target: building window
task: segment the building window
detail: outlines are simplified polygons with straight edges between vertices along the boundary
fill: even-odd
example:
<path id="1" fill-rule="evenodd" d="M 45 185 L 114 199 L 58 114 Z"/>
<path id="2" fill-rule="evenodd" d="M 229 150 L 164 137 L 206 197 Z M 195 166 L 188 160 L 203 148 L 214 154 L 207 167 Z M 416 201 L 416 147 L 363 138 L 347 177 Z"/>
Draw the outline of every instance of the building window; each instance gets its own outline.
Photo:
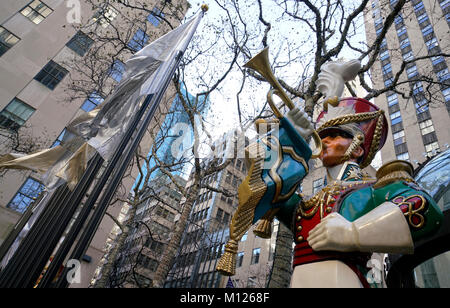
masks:
<path id="1" fill-rule="evenodd" d="M 377 28 L 381 25 L 382 25 L 383 20 L 382 16 L 380 16 L 374 21 L 375 23 L 375 27 Z"/>
<path id="2" fill-rule="evenodd" d="M 104 28 L 108 27 L 111 22 L 117 17 L 118 13 L 118 12 L 115 8 L 110 5 L 107 5 L 107 7 L 99 11 L 94 15 L 93 20 L 93 21 L 98 23 L 99 24 Z"/>
<path id="3" fill-rule="evenodd" d="M 429 154 L 434 155 L 436 152 L 437 151 L 439 150 L 439 146 L 438 142 L 435 142 L 425 145 L 425 149 L 428 155 Z"/>
<path id="4" fill-rule="evenodd" d="M 149 39 L 149 37 L 145 32 L 144 30 L 140 29 L 139 28 L 133 37 L 130 41 L 127 46 L 132 50 L 135 52 L 136 52 L 143 48 L 146 44 Z"/>
<path id="5" fill-rule="evenodd" d="M 394 144 L 394 146 L 396 146 L 406 142 L 405 137 L 405 135 L 404 130 L 402 130 L 398 132 L 393 134 Z"/>
<path id="6" fill-rule="evenodd" d="M 440 63 L 444 61 L 444 60 L 443 56 L 433 56 L 435 57 L 431 57 L 432 62 L 433 66 L 435 66 Z"/>
<path id="7" fill-rule="evenodd" d="M 246 232 L 242 237 L 240 241 L 242 242 L 246 241 L 248 234 L 248 232 Z"/>
<path id="8" fill-rule="evenodd" d="M 217 211 L 216 215 L 216 219 L 219 221 L 223 220 L 222 219 L 223 214 L 223 210 L 219 208 Z"/>
<path id="9" fill-rule="evenodd" d="M 387 74 L 391 72 L 392 72 L 392 68 L 391 63 L 388 63 L 384 65 L 383 68 L 383 74 Z"/>
<path id="10" fill-rule="evenodd" d="M 422 100 L 415 103 L 416 111 L 416 112 L 420 114 L 421 113 L 426 112 L 424 111 L 428 110 L 428 105 L 429 105 L 427 100 L 425 99 Z"/>
<path id="11" fill-rule="evenodd" d="M 402 121 L 402 120 L 401 116 L 400 111 L 396 111 L 398 112 L 395 112 L 390 115 L 391 123 L 393 125 L 394 125 Z"/>
<path id="12" fill-rule="evenodd" d="M 434 37 L 429 40 L 425 42 L 427 46 L 428 50 L 434 49 L 433 48 L 438 46 L 438 43 L 436 37 Z"/>
<path id="13" fill-rule="evenodd" d="M 5 53 L 20 40 L 19 38 L 4 28 L 0 26 L 0 56 L 1 56 Z"/>
<path id="14" fill-rule="evenodd" d="M 450 87 L 446 89 L 442 91 L 442 92 L 444 96 L 445 101 L 448 102 L 450 101 Z"/>
<path id="15" fill-rule="evenodd" d="M 387 49 L 386 51 L 385 51 L 381 53 L 380 53 L 379 57 L 381 62 L 382 61 L 386 59 L 389 58 L 389 53 Z"/>
<path id="16" fill-rule="evenodd" d="M 67 74 L 69 72 L 64 68 L 55 62 L 51 60 L 36 76 L 34 79 L 40 82 L 47 87 L 53 91 L 62 80 Z"/>
<path id="17" fill-rule="evenodd" d="M 74 51 L 76 53 L 81 56 L 84 56 L 94 42 L 91 38 L 79 30 L 75 35 L 66 45 L 68 47 Z"/>
<path id="18" fill-rule="evenodd" d="M 238 268 L 242 266 L 244 256 L 244 252 L 240 252 L 237 254 L 236 267 Z"/>
<path id="19" fill-rule="evenodd" d="M 405 61 L 410 61 L 414 59 L 414 56 L 412 51 L 411 51 L 404 53 L 402 56 Z"/>
<path id="20" fill-rule="evenodd" d="M 0 113 L 0 125 L 1 127 L 13 130 L 18 130 L 31 116 L 34 113 L 35 109 L 15 97 Z"/>
<path id="21" fill-rule="evenodd" d="M 227 172 L 225 180 L 226 183 L 231 184 L 233 175 L 228 171 Z"/>
<path id="22" fill-rule="evenodd" d="M 428 17 L 426 13 L 423 14 L 417 17 L 419 25 L 428 20 Z"/>
<path id="23" fill-rule="evenodd" d="M 405 39 L 400 42 L 400 49 L 406 48 L 406 47 L 410 46 L 410 43 L 408 38 Z"/>
<path id="24" fill-rule="evenodd" d="M 164 17 L 164 13 L 162 13 L 160 9 L 156 7 L 154 7 L 152 11 L 153 12 L 148 15 L 147 19 L 150 23 L 156 27 L 159 26 L 160 22 L 160 20 L 158 16 Z"/>
<path id="25" fill-rule="evenodd" d="M 419 127 L 421 131 L 422 136 L 426 135 L 432 132 L 434 132 L 434 127 L 431 119 L 429 119 L 425 121 L 419 123 Z"/>
<path id="26" fill-rule="evenodd" d="M 125 70 L 125 66 L 124 63 L 119 60 L 115 60 L 110 70 L 110 75 L 115 81 L 120 82 L 122 78 L 123 74 Z"/>
<path id="27" fill-rule="evenodd" d="M 421 0 L 420 2 L 415 5 L 414 4 L 414 9 L 416 12 L 419 11 L 424 8 L 423 2 Z"/>
<path id="28" fill-rule="evenodd" d="M 399 37 L 404 34 L 406 33 L 406 28 L 404 25 L 397 30 L 397 34 Z"/>
<path id="29" fill-rule="evenodd" d="M 440 82 L 443 82 L 450 78 L 450 74 L 449 73 L 448 68 L 446 68 L 436 73 L 437 76 Z"/>
<path id="30" fill-rule="evenodd" d="M 396 16 L 394 20 L 395 24 L 398 24 L 403 23 L 403 16 L 402 18 L 401 14 L 400 14 Z"/>
<path id="31" fill-rule="evenodd" d="M 443 0 L 445 1 L 441 1 L 440 3 L 442 10 L 443 10 L 450 6 L 450 0 Z"/>
<path id="32" fill-rule="evenodd" d="M 413 65 L 413 66 L 407 69 L 406 71 L 408 78 L 412 78 L 418 74 L 416 65 Z"/>
<path id="33" fill-rule="evenodd" d="M 98 92 L 92 92 L 86 100 L 81 107 L 81 109 L 87 112 L 89 112 L 96 108 L 99 105 L 104 101 L 103 97 L 102 97 L 96 93 Z"/>
<path id="34" fill-rule="evenodd" d="M 391 78 L 387 78 L 384 82 L 385 86 L 387 87 L 391 86 L 394 80 L 393 77 L 389 77 Z"/>
<path id="35" fill-rule="evenodd" d="M 430 24 L 426 26 L 422 29 L 423 36 L 425 36 L 433 32 L 433 29 L 431 24 Z"/>
<path id="36" fill-rule="evenodd" d="M 52 144 L 51 148 L 55 147 L 61 144 L 62 141 L 66 132 L 66 128 L 65 127 L 58 137 L 54 143 Z"/>
<path id="37" fill-rule="evenodd" d="M 45 18 L 53 12 L 53 10 L 47 6 L 47 5 L 42 2 L 38 0 L 34 0 L 24 8 L 21 12 L 22 15 L 26 17 L 31 21 L 36 24 L 38 24 L 42 22 Z"/>
<path id="38" fill-rule="evenodd" d="M 408 152 L 407 152 L 397 155 L 397 159 L 400 160 L 409 160 L 409 156 Z"/>
<path id="39" fill-rule="evenodd" d="M 251 264 L 258 264 L 259 262 L 260 252 L 260 248 L 255 248 L 254 250 L 253 248 L 252 257 Z"/>
<path id="40" fill-rule="evenodd" d="M 398 104 L 398 101 L 397 94 L 392 94 L 387 97 L 389 107 L 393 105 Z"/>
<path id="41" fill-rule="evenodd" d="M 377 8 L 373 9 L 373 18 L 377 18 L 380 14 L 380 8 Z"/>
<path id="42" fill-rule="evenodd" d="M 30 177 L 25 182 L 17 193 L 7 206 L 7 207 L 20 213 L 24 213 L 27 209 L 44 189 L 44 185 Z"/>
<path id="43" fill-rule="evenodd" d="M 417 95 L 423 92 L 423 86 L 421 82 L 420 81 L 416 83 L 415 83 L 413 87 L 413 94 L 416 95 Z"/>

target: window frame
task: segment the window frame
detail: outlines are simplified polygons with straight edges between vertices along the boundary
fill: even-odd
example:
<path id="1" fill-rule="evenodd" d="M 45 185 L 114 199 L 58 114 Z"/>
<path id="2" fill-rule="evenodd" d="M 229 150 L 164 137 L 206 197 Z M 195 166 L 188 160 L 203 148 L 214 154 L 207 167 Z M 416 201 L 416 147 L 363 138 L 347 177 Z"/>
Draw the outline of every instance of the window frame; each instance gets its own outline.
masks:
<path id="1" fill-rule="evenodd" d="M 66 46 L 77 54 L 82 57 L 86 54 L 94 42 L 88 35 L 81 31 L 78 31 L 66 44 Z"/>
<path id="2" fill-rule="evenodd" d="M 90 94 L 80 107 L 80 109 L 81 109 L 86 112 L 89 112 L 93 110 L 98 106 L 103 103 L 104 99 L 104 98 L 95 91 Z"/>
<path id="3" fill-rule="evenodd" d="M 39 24 L 51 14 L 54 10 L 42 1 L 38 0 L 33 0 L 20 11 L 21 15 L 25 17 L 32 22 L 37 25 Z M 40 10 L 42 9 L 37 7 L 40 5 L 43 5 L 45 14 Z M 37 6 L 32 8 L 32 4 L 38 2 Z M 25 12 L 28 8 L 30 11 L 26 13 Z M 42 19 L 37 18 L 37 20 L 36 17 L 41 17 Z"/>
<path id="4" fill-rule="evenodd" d="M 8 203 L 6 207 L 10 209 L 23 214 L 36 199 L 42 191 L 44 191 L 45 187 L 41 182 L 32 177 L 28 177 L 13 197 Z M 19 197 L 19 194 L 24 196 L 25 198 L 30 199 L 26 202 L 30 202 L 23 208 L 21 207 L 12 207 L 12 204 L 14 200 L 18 197 Z M 37 184 L 37 187 L 32 189 L 34 190 L 30 193 L 30 191 L 22 191 L 27 188 L 26 187 L 28 182 L 31 182 L 29 181 L 34 182 L 30 184 L 33 185 Z M 20 201 L 21 204 L 23 200 L 23 197 Z"/>
<path id="5" fill-rule="evenodd" d="M 20 38 L 2 26 L 0 24 L 0 57 L 4 55 L 7 52 L 20 41 Z M 12 43 L 7 41 L 12 39 L 16 41 Z"/>
<path id="6" fill-rule="evenodd" d="M 69 71 L 57 63 L 52 60 L 50 60 L 40 71 L 33 79 L 37 81 L 51 90 L 54 90 L 58 85 L 67 75 Z"/>
<path id="7" fill-rule="evenodd" d="M 11 126 L 11 125 L 6 126 L 4 125 L 0 125 L 2 127 L 9 130 L 16 131 L 26 123 L 36 110 L 36 109 L 32 107 L 16 97 L 7 105 L 6 105 L 4 109 L 0 112 L 0 116 L 2 116 L 7 119 L 8 119 L 16 124 L 16 126 L 12 127 Z M 29 109 L 29 114 L 27 114 L 26 118 L 23 118 L 12 110 L 11 111 L 12 107 L 10 107 L 13 103 L 17 103 L 22 105 Z M 10 116 L 5 116 L 8 115 Z"/>

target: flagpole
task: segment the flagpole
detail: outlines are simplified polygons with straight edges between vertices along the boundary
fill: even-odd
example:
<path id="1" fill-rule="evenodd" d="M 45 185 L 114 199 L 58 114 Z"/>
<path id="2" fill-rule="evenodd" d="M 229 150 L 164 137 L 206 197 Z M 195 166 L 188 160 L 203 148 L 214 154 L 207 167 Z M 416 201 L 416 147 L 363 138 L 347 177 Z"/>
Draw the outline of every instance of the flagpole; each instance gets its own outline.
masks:
<path id="1" fill-rule="evenodd" d="M 116 168 L 116 164 L 110 164 L 111 173 L 115 168 L 116 172 L 110 182 L 97 205 L 93 214 L 84 231 L 74 249 L 69 259 L 80 260 L 87 249 L 102 219 L 105 214 L 111 200 L 137 148 L 141 141 L 150 122 L 153 118 L 153 116 L 159 105 L 177 67 L 182 57 L 183 53 L 181 50 L 176 57 L 176 61 L 172 67 L 171 72 L 166 77 L 163 88 L 155 96 L 149 95 L 146 99 L 147 105 L 152 102 L 150 109 L 147 113 L 145 119 L 131 145 L 127 150 L 118 170 Z M 65 287 L 68 283 L 65 276 L 70 269 L 66 268 L 60 278 L 56 286 L 57 287 Z M 120 153 L 116 153 L 118 161 L 120 157 Z"/>
<path id="2" fill-rule="evenodd" d="M 145 106 L 150 104 L 150 108 L 145 118 L 132 143 L 127 150 L 120 164 L 120 168 L 115 170 L 116 172 L 106 189 L 96 207 L 94 212 L 83 233 L 77 243 L 69 259 L 80 260 L 86 251 L 99 226 L 100 223 L 104 216 L 112 198 L 126 170 L 152 119 L 162 99 L 183 56 L 185 50 L 180 50 L 177 53 L 169 73 L 165 75 L 164 82 L 156 95 L 148 95 L 143 104 Z M 68 283 L 66 276 L 69 270 L 68 268 L 65 268 L 55 287 L 67 287 Z M 118 161 L 126 144 L 121 149 L 115 153 L 116 159 Z M 208 9 L 207 5 L 202 5 L 202 18 Z M 108 168 L 111 173 L 117 165 L 112 162 Z M 187 41 L 190 42 L 195 31 L 194 28 Z M 93 198 L 93 203 L 98 198 Z M 146 108 L 141 108 L 145 111 Z"/>
<path id="3" fill-rule="evenodd" d="M 2 262 L 4 258 L 27 223 L 28 223 L 32 216 L 34 211 L 35 211 L 42 200 L 46 191 L 42 191 L 34 201 L 27 209 L 23 214 L 19 221 L 16 224 L 13 229 L 9 234 L 0 247 L 0 262 Z"/>
<path id="4" fill-rule="evenodd" d="M 92 159 L 87 169 L 82 178 L 72 193 L 68 188 L 66 184 L 60 186 L 52 197 L 45 206 L 45 207 L 12 258 L 5 269 L 1 272 L 0 281 L 0 287 L 33 287 L 45 266 L 64 231 L 69 223 L 79 204 L 93 180 L 101 165 L 101 157 L 98 155 L 96 159 Z"/>
<path id="5" fill-rule="evenodd" d="M 33 287 L 43 270 L 54 250 L 76 211 L 80 206 L 81 202 L 94 180 L 104 161 L 99 154 L 96 154 L 89 164 L 82 178 L 73 191 L 69 191 L 66 184 L 59 187 L 50 199 L 32 227 L 5 268 L 0 274 L 0 287 Z M 166 75 L 164 87 L 155 95 L 148 95 L 141 109 L 140 114 L 136 115 L 126 134 L 122 138 L 121 142 L 112 159 L 108 164 L 79 214 L 78 218 L 67 235 L 66 241 L 60 246 L 44 277 L 39 286 L 49 286 L 68 253 L 108 180 L 110 180 L 95 210 L 73 252 L 71 259 L 80 259 L 86 250 L 91 241 L 128 166 L 136 149 L 144 134 L 181 59 L 184 49 L 178 55 L 170 73 Z M 153 102 L 145 118 L 144 123 L 140 125 L 142 117 L 151 102 Z M 59 281 L 58 286 L 67 285 L 64 274 Z M 128 145 L 134 131 L 140 126 L 132 143 Z M 188 39 L 191 40 L 193 33 L 192 31 Z M 109 179 L 112 173 L 114 178 Z M 116 169 L 118 163 L 120 167 Z M 122 154 L 127 147 L 129 148 Z"/>

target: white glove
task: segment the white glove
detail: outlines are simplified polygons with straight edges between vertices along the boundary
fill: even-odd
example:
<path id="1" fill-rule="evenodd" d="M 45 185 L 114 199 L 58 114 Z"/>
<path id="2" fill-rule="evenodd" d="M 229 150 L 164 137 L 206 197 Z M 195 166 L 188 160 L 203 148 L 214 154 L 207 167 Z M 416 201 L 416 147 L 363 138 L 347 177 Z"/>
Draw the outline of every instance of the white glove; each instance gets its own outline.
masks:
<path id="1" fill-rule="evenodd" d="M 330 250 L 346 252 L 353 251 L 395 253 L 411 253 L 415 250 L 408 224 L 402 212 L 398 206 L 390 202 L 385 202 L 353 222 L 350 222 L 338 213 L 332 213 L 326 217 L 314 228 L 310 232 L 308 236 L 308 243 L 315 251 L 326 250 Z"/>
<path id="2" fill-rule="evenodd" d="M 287 113 L 286 117 L 291 123 L 300 135 L 306 140 L 311 136 L 314 130 L 312 123 L 311 117 L 308 116 L 305 112 L 300 110 L 299 108 L 295 107 Z"/>
<path id="3" fill-rule="evenodd" d="M 349 221 L 339 214 L 337 213 L 331 213 L 326 217 L 314 228 L 309 233 L 308 238 L 308 242 L 312 249 L 317 251 L 324 250 L 342 251 L 344 252 L 355 251 L 359 250 L 358 239 L 358 233 L 353 223 Z"/>

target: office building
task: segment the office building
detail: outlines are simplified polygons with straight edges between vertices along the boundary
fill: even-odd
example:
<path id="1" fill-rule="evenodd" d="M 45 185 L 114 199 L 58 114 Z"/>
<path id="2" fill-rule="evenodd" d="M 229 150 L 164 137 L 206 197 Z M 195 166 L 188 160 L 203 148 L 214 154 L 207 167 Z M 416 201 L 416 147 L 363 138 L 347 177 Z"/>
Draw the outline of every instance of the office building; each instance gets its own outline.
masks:
<path id="1" fill-rule="evenodd" d="M 84 113 L 92 110 L 104 100 L 103 94 L 111 92 L 115 84 L 120 81 L 124 68 L 123 63 L 136 51 L 171 29 L 151 12 L 162 13 L 176 10 L 181 15 L 176 18 L 167 12 L 165 16 L 174 26 L 178 25 L 188 8 L 188 3 L 184 0 L 165 2 L 153 0 L 146 1 L 149 11 L 137 11 L 116 2 L 100 3 L 96 7 L 84 0 L 77 1 L 71 6 L 64 0 L 5 0 L 0 2 L 0 106 L 1 154 L 20 150 L 27 152 L 45 149 L 59 144 L 65 132 L 65 127 L 71 120 Z M 38 193 L 44 189 L 39 173 L 24 171 L 9 171 L 0 178 L 0 244 L 4 240 Z M 82 283 L 77 286 L 87 286 L 101 256 L 106 239 L 114 224 L 110 218 L 105 217 L 96 234 L 87 253 L 81 268 Z M 103 42 L 93 40 L 84 31 L 94 31 L 100 37 L 108 37 L 112 28 L 117 29 L 126 41 L 127 48 L 120 48 L 124 52 L 111 63 L 102 63 L 103 70 L 89 70 L 88 59 L 92 60 L 90 52 L 97 51 L 98 59 L 109 52 L 118 51 Z M 157 114 L 162 115 L 154 118 L 152 126 L 162 122 L 175 96 L 174 88 L 169 88 Z M 122 180 L 123 192 L 125 199 L 133 184 L 138 170 L 132 170 L 130 178 Z M 103 82 L 102 94 L 96 89 L 90 88 L 94 80 Z M 151 136 L 145 136 L 141 147 L 148 150 L 151 140 Z M 119 215 L 120 207 L 112 206 L 108 212 L 114 216 Z M 18 148 L 10 139 L 18 134 L 21 138 Z M 87 85 L 75 93 L 72 85 Z M 130 23 L 133 19 L 142 21 L 137 29 L 138 23 Z M 130 0 L 126 2 L 132 5 L 139 0 Z M 80 24 L 90 26 L 79 28 Z"/>

